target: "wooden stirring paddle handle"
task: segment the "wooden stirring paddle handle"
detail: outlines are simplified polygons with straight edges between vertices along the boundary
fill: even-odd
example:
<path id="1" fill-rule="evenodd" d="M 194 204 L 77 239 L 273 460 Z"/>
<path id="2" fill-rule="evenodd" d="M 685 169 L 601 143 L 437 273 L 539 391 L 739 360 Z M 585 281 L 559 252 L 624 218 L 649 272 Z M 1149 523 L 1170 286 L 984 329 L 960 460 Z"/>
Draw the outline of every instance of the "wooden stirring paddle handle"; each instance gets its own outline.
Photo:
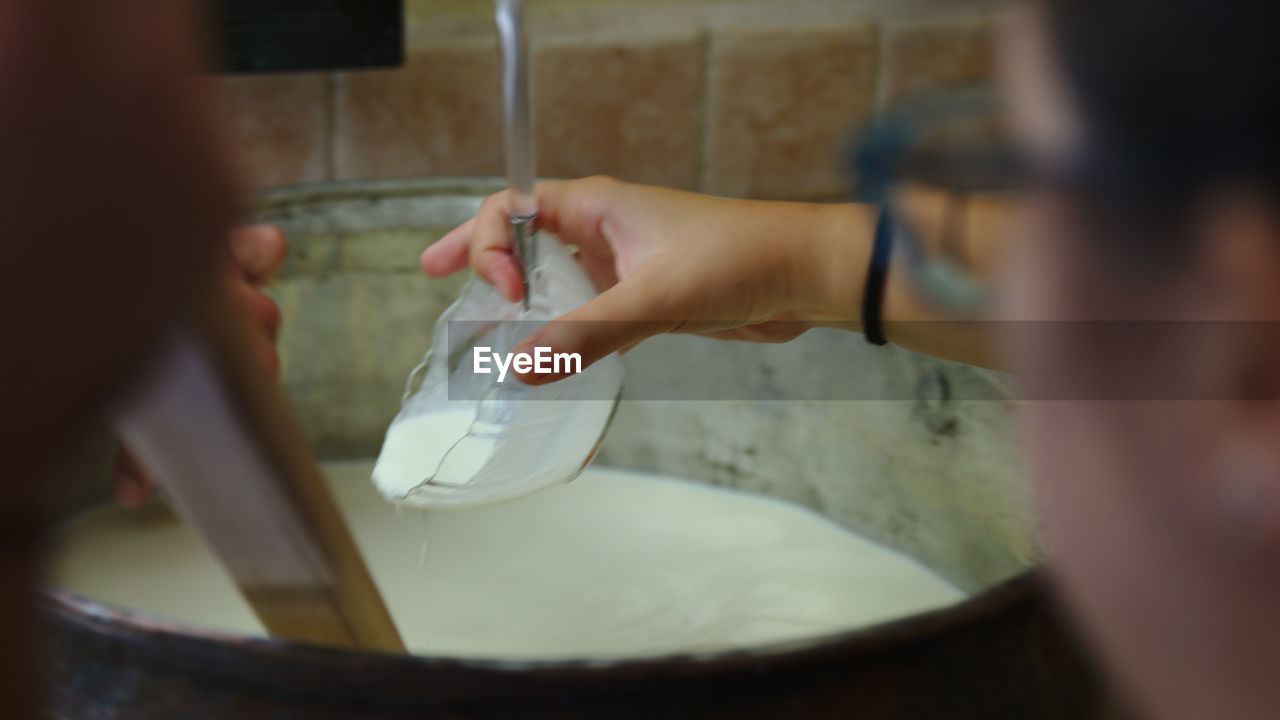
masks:
<path id="1" fill-rule="evenodd" d="M 277 638 L 342 647 L 404 652 L 404 646 L 370 574 L 308 448 L 278 389 L 251 355 L 249 329 L 228 297 L 215 291 L 185 327 L 174 332 L 138 387 L 117 410 L 115 423 L 120 436 L 156 478 L 179 515 L 196 530 L 231 575 L 267 631 Z"/>

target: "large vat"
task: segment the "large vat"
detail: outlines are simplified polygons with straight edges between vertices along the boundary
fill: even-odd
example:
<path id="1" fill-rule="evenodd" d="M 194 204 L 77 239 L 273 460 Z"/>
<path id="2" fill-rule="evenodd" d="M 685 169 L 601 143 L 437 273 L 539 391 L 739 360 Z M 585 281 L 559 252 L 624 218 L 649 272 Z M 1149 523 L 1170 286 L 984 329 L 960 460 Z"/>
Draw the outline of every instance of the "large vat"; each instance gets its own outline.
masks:
<path id="1" fill-rule="evenodd" d="M 350 652 L 196 631 L 47 588 L 43 600 L 52 643 L 47 655 L 51 714 L 71 718 L 233 717 L 237 718 L 582 717 L 701 717 L 1018 718 L 1091 718 L 1102 712 L 1100 687 L 1049 604 L 1037 568 L 1039 557 L 1000 378 L 984 371 L 866 345 L 858 336 L 824 330 L 785 346 L 738 345 L 688 337 L 654 339 L 627 357 L 629 389 L 597 462 L 656 471 L 783 498 L 815 509 L 847 527 L 919 559 L 972 595 L 956 606 L 894 622 L 801 642 L 730 653 L 610 662 L 539 662 L 481 661 Z M 262 195 L 256 217 L 280 225 L 290 236 L 292 253 L 273 291 L 285 318 L 280 342 L 285 388 L 318 455 L 333 458 L 372 456 L 397 405 L 405 374 L 423 354 L 434 319 L 455 296 L 460 280 L 430 281 L 416 270 L 420 248 L 472 214 L 495 182 L 438 179 L 304 186 Z M 103 472 L 81 462 L 55 512 L 63 516 L 106 499 Z"/>

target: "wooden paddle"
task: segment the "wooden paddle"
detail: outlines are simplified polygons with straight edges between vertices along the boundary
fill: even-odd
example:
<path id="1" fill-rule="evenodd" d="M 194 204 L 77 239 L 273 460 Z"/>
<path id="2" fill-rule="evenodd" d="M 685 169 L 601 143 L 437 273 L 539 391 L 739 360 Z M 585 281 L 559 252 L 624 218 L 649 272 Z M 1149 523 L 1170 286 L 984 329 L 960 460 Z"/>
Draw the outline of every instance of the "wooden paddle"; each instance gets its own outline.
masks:
<path id="1" fill-rule="evenodd" d="M 228 571 L 268 632 L 276 638 L 342 647 L 402 652 L 405 648 L 312 455 L 277 388 L 250 353 L 250 331 L 239 310 L 222 289 L 211 291 L 189 323 L 171 336 L 143 380 L 116 413 L 116 430 L 155 478 L 178 514 L 198 532 Z"/>

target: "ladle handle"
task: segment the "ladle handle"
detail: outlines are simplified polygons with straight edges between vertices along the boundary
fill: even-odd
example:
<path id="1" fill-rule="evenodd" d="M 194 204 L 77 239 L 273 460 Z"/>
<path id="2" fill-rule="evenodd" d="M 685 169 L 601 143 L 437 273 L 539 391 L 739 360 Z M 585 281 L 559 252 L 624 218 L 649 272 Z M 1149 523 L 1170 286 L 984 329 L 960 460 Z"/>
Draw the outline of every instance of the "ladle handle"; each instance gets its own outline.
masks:
<path id="1" fill-rule="evenodd" d="M 521 265 L 525 310 L 529 308 L 531 300 L 531 274 L 536 264 L 534 235 L 538 208 L 535 192 L 534 145 L 528 66 L 528 52 L 523 20 L 522 0 L 495 0 L 495 20 L 498 30 L 502 67 L 506 163 L 510 199 L 509 216 L 514 246 Z"/>
<path id="2" fill-rule="evenodd" d="M 511 198 L 510 212 L 513 218 L 529 218 L 537 214 L 538 208 L 534 192 L 534 145 L 528 64 L 528 53 L 523 18 L 523 7 L 520 0 L 497 0 L 495 10 L 502 64 L 506 166 Z"/>
<path id="3" fill-rule="evenodd" d="M 270 635 L 289 640 L 351 648 L 403 652 L 404 645 L 311 454 L 278 391 L 249 352 L 249 330 L 233 303 L 222 292 L 213 292 L 188 325 L 172 334 L 149 373 L 115 414 L 116 430 L 156 479 L 176 511 L 200 536 L 224 565 Z"/>

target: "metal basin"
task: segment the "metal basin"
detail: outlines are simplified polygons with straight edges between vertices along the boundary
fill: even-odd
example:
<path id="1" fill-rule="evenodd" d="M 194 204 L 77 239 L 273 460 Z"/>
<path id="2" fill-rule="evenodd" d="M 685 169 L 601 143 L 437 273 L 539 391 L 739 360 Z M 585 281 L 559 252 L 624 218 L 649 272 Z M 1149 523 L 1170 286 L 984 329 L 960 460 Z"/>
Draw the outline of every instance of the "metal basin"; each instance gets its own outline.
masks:
<path id="1" fill-rule="evenodd" d="M 48 588 L 42 597 L 51 636 L 49 703 L 57 717 L 407 718 L 412 717 L 664 717 L 1059 718 L 1095 718 L 1102 702 L 1099 686 L 1047 602 L 1037 567 L 1039 559 L 1000 378 L 983 371 L 865 345 L 857 335 L 815 331 L 786 346 L 751 346 L 681 336 L 650 341 L 626 357 L 629 388 L 597 462 L 659 472 L 778 497 L 813 508 L 854 531 L 912 555 L 970 593 L 969 599 L 946 609 L 807 641 L 720 654 L 599 662 L 478 661 L 351 652 L 196 631 Z M 305 186 L 262 195 L 257 218 L 280 225 L 290 235 L 291 255 L 273 291 L 285 318 L 280 340 L 285 388 L 318 454 L 332 459 L 374 455 L 397 404 L 405 375 L 425 351 L 432 322 L 457 293 L 460 280 L 434 281 L 420 276 L 415 259 L 423 246 L 472 214 L 496 182 L 436 179 Z M 103 472 L 81 462 L 55 512 L 63 516 L 105 500 Z"/>

